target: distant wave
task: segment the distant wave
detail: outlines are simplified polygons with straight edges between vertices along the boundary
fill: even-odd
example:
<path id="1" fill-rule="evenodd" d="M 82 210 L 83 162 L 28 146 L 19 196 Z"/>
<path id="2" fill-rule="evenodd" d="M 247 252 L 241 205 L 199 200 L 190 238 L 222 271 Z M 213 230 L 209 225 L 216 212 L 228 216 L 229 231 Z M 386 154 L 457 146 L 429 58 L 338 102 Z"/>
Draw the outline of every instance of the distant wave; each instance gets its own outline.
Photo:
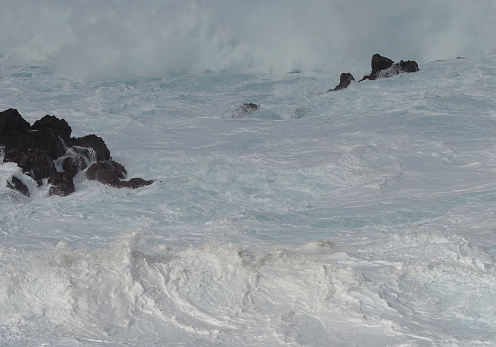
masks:
<path id="1" fill-rule="evenodd" d="M 492 0 L 451 0 L 404 2 L 388 0 L 369 1 L 365 0 L 340 1 L 334 0 L 317 0 L 305 2 L 295 0 L 247 1 L 220 0 L 216 1 L 196 0 L 174 1 L 151 0 L 137 2 L 129 0 L 71 2 L 55 0 L 41 2 L 32 0 L 19 2 L 0 0 L 0 32 L 0 54 L 5 57 L 14 55 L 33 59 L 54 59 L 58 74 L 75 79 L 113 78 L 128 75 L 154 76 L 201 73 L 207 71 L 263 72 L 282 73 L 314 70 L 345 71 L 356 65 L 367 66 L 373 53 L 381 53 L 395 60 L 414 59 L 420 62 L 464 56 L 469 57 L 496 53 L 496 3 Z"/>

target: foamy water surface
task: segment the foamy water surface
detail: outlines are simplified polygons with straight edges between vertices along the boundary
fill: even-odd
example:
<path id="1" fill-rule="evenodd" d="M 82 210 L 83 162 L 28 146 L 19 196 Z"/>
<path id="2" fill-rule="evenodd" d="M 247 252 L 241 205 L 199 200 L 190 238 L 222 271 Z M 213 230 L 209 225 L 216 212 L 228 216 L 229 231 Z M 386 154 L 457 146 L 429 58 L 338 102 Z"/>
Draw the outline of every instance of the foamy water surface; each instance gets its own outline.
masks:
<path id="1" fill-rule="evenodd" d="M 294 45 L 280 43 L 292 62 L 275 68 L 279 56 L 263 57 L 271 37 L 259 35 L 261 50 L 255 49 L 246 29 L 256 19 L 268 26 L 256 9 L 265 7 L 268 14 L 280 7 L 255 2 L 253 7 L 228 5 L 215 12 L 222 2 L 209 6 L 200 0 L 181 5 L 152 1 L 141 9 L 123 1 L 121 5 L 47 6 L 37 22 L 0 41 L 0 109 L 16 108 L 31 123 L 47 114 L 68 120 L 75 137 L 93 133 L 104 138 L 113 158 L 125 166 L 130 176 L 156 180 L 152 185 L 134 190 L 112 188 L 86 179 L 83 172 L 75 177 L 76 193 L 66 197 L 47 196 L 48 186 L 39 187 L 12 162 L 0 166 L 0 344 L 12 346 L 202 345 L 301 346 L 475 346 L 496 344 L 495 292 L 496 168 L 496 57 L 492 46 L 480 44 L 493 34 L 481 34 L 472 40 L 459 36 L 459 51 L 451 40 L 442 52 L 453 59 L 435 61 L 416 44 L 418 56 L 389 56 L 396 60 L 414 58 L 420 61 L 420 72 L 374 81 L 354 82 L 344 91 L 324 93 L 339 82 L 339 74 L 347 68 L 344 55 L 332 60 L 328 70 L 322 68 L 326 52 L 308 48 L 312 54 L 299 65 Z M 194 47 L 158 34 L 141 41 L 130 34 L 128 40 L 114 41 L 121 26 L 141 39 L 153 27 L 160 28 L 158 17 L 175 15 L 185 20 L 177 32 L 198 38 Z M 159 38 L 186 51 L 192 60 L 163 63 L 154 55 L 145 65 L 142 55 L 128 49 L 135 41 L 152 51 L 161 47 Z M 470 20 L 448 11 L 446 22 L 439 22 L 430 39 L 450 37 L 446 28 Z M 337 4 L 317 1 L 312 5 L 291 4 L 287 11 L 304 17 Z M 458 1 L 467 13 L 494 18 L 494 4 Z M 367 56 L 352 71 L 356 79 L 368 73 L 371 53 L 348 49 L 349 58 Z M 5 187 L 12 174 L 22 179 L 32 192 L 29 199 Z M 232 112 L 245 102 L 259 103 L 260 109 L 246 119 L 232 119 Z M 409 18 L 404 7 L 395 4 L 387 19 L 402 18 L 413 27 L 413 18 L 430 19 L 423 11 Z M 43 20 L 53 13 L 59 14 L 50 27 Z M 218 38 L 208 52 L 202 44 L 214 37 Z M 233 26 L 235 9 L 246 14 Z M 107 50 L 88 50 L 89 41 Z M 8 11 L 17 11 L 23 5 L 7 4 Z M 132 24 L 131 15 L 147 20 Z M 477 29 L 493 25 L 480 20 Z M 106 59 L 114 47 L 116 60 Z M 341 13 L 349 13 L 348 5 L 340 6 Z M 69 21 L 79 9 L 79 20 Z M 58 31 L 70 24 L 72 31 Z M 480 55 L 454 59 L 471 53 Z"/>

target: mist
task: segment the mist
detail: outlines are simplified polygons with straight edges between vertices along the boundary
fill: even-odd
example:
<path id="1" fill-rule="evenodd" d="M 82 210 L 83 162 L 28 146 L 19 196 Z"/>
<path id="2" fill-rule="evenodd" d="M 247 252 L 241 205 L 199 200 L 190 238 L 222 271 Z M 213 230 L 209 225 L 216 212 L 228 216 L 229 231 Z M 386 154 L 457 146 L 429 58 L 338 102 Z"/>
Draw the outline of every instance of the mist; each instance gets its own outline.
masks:
<path id="1" fill-rule="evenodd" d="M 362 72 L 369 67 L 370 57 L 377 52 L 394 60 L 413 59 L 421 64 L 434 60 L 491 55 L 496 52 L 496 3 L 492 0 L 449 0 L 402 2 L 387 0 L 352 0 L 348 1 L 326 0 L 299 1 L 295 0 L 250 1 L 226 0 L 209 1 L 205 0 L 164 1 L 158 0 L 137 1 L 127 0 L 70 2 L 57 0 L 12 2 L 8 0 L 0 0 L 0 53 L 3 58 L 20 57 L 32 61 L 51 60 L 58 75 L 77 80 L 105 79 L 126 76 L 141 76 L 148 77 L 203 73 L 207 71 L 245 73 L 262 72 L 279 74 L 297 71 L 339 71 Z"/>

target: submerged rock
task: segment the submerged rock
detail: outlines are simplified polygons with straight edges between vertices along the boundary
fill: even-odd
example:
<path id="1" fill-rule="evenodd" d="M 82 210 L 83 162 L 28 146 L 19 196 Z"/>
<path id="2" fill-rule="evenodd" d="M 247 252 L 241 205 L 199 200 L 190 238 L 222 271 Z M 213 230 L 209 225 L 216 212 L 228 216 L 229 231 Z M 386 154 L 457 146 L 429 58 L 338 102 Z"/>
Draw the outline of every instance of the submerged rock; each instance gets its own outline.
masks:
<path id="1" fill-rule="evenodd" d="M 333 89 L 328 90 L 327 92 L 341 90 L 347 88 L 351 83 L 351 82 L 355 80 L 352 74 L 350 73 L 342 73 L 340 76 L 340 83 Z"/>
<path id="2" fill-rule="evenodd" d="M 256 111 L 260 108 L 260 105 L 253 103 L 245 103 L 245 104 L 239 107 L 233 112 L 232 117 L 232 118 L 239 119 L 248 117 L 250 115 Z"/>
<path id="3" fill-rule="evenodd" d="M 11 189 L 15 190 L 19 192 L 25 196 L 29 198 L 30 194 L 28 187 L 17 177 L 13 175 L 7 183 L 7 187 Z"/>
<path id="4" fill-rule="evenodd" d="M 419 71 L 418 64 L 414 61 L 401 61 L 398 63 L 394 63 L 391 59 L 384 57 L 379 54 L 374 54 L 371 61 L 371 66 L 372 70 L 371 74 L 363 77 L 360 81 L 367 80 L 373 80 L 381 78 L 386 78 L 394 76 L 402 73 L 406 73 L 415 72 Z"/>
<path id="5" fill-rule="evenodd" d="M 89 179 L 95 179 L 118 188 L 124 187 L 135 188 L 154 183 L 140 178 L 133 179 L 128 182 L 120 181 L 126 177 L 126 169 L 120 164 L 111 160 L 111 155 L 103 139 L 93 134 L 78 138 L 71 138 L 72 129 L 65 120 L 48 115 L 35 122 L 32 126 L 13 108 L 0 113 L 0 143 L 4 162 L 15 162 L 25 174 L 30 175 L 40 186 L 45 178 L 51 184 L 49 195 L 67 196 L 75 191 L 73 180 L 77 173 L 86 169 Z M 18 178 L 13 178 L 7 183 L 8 187 L 19 191 L 25 195 L 29 195 L 29 191 Z M 93 163 L 94 168 L 90 171 L 88 166 Z M 95 168 L 100 168 L 95 172 Z"/>

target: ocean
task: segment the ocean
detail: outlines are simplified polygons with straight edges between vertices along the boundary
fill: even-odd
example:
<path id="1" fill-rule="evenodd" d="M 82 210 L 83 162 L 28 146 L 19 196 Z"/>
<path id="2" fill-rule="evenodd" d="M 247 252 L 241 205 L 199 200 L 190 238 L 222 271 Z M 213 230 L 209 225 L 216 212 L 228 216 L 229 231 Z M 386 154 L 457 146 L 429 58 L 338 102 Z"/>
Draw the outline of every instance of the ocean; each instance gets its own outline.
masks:
<path id="1" fill-rule="evenodd" d="M 48 114 L 67 120 L 75 137 L 96 134 L 106 142 L 113 159 L 125 166 L 129 176 L 155 181 L 150 187 L 116 189 L 87 179 L 83 171 L 74 178 L 76 192 L 66 197 L 48 196 L 49 184 L 39 186 L 14 163 L 0 162 L 0 346 L 496 346 L 496 2 L 485 0 L 418 1 L 413 4 L 395 1 L 221 1 L 17 1 L 0 0 L 0 111 L 15 107 L 30 124 Z M 376 52 L 395 60 L 417 60 L 420 71 L 377 80 L 356 82 L 370 71 L 370 59 Z M 19 176 L 31 191 L 29 198 L 6 187 L 11 175 Z M 337 86 L 341 72 L 351 72 L 356 79 L 345 91 L 325 92 Z M 245 103 L 256 103 L 260 109 L 242 118 L 232 116 Z"/>

